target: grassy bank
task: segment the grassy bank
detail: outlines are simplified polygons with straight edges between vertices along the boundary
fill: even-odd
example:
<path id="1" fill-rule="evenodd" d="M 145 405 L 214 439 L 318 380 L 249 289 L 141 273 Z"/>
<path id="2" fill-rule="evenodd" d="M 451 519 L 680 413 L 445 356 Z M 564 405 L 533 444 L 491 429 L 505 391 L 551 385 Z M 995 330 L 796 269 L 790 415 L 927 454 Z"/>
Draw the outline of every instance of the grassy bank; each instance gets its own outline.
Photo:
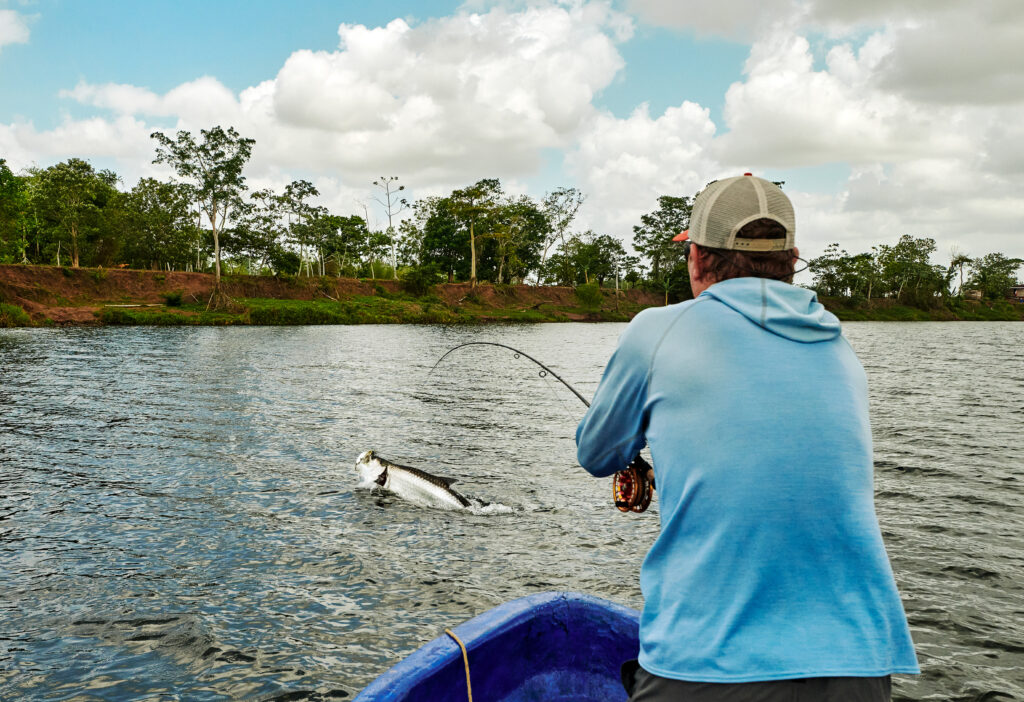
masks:
<path id="1" fill-rule="evenodd" d="M 822 298 L 821 302 L 842 321 L 1024 321 L 1024 304 L 1007 301 L 969 301 L 958 299 L 950 300 L 941 305 L 929 308 L 922 308 L 899 304 L 891 300 L 880 300 L 864 301 L 856 303 L 836 298 Z"/>
<path id="2" fill-rule="evenodd" d="M 574 288 L 455 283 L 435 285 L 423 294 L 413 294 L 409 287 L 397 280 L 364 280 L 324 277 L 224 276 L 223 289 L 233 302 L 224 309 L 207 311 L 214 281 L 210 274 L 130 270 L 76 269 L 41 266 L 0 265 L 0 327 L 59 325 L 292 325 L 315 324 L 460 324 L 587 321 L 628 321 L 643 308 L 663 305 L 662 295 L 634 289 L 620 294 L 591 285 Z M 982 302 L 951 300 L 927 310 L 899 304 L 891 300 L 855 301 L 823 297 L 822 303 L 844 321 L 1023 321 L 1024 305 L 1006 301 Z"/>
<path id="3" fill-rule="evenodd" d="M 230 309 L 219 311 L 207 311 L 202 304 L 189 304 L 178 307 L 104 307 L 97 318 L 100 323 L 111 325 L 272 325 L 367 324 L 470 324 L 498 322 L 628 321 L 633 315 L 612 310 L 589 310 L 579 307 L 557 307 L 550 304 L 528 309 L 470 304 L 447 306 L 437 298 L 359 296 L 343 300 L 283 300 L 267 298 L 236 299 Z"/>
<path id="4" fill-rule="evenodd" d="M 581 288 L 498 285 L 438 284 L 424 291 L 395 280 L 374 280 L 322 277 L 223 276 L 222 287 L 232 303 L 210 312 L 206 309 L 214 287 L 210 274 L 132 270 L 77 269 L 40 266 L 0 265 L 0 326 L 65 325 L 242 325 L 357 324 L 373 323 L 468 324 L 499 322 L 628 321 L 640 310 L 661 301 L 657 295 L 634 289 L 617 295 L 611 290 L 598 290 L 595 285 Z"/>

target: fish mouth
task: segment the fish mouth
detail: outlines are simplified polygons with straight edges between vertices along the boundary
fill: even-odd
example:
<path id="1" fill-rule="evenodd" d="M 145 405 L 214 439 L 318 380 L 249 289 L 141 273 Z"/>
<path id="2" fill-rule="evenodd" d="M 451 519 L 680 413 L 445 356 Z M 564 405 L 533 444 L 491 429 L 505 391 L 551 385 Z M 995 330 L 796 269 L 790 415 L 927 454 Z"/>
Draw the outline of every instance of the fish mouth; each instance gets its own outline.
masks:
<path id="1" fill-rule="evenodd" d="M 375 458 L 375 452 L 372 450 L 368 450 L 359 455 L 356 461 L 356 465 L 367 463 Z"/>

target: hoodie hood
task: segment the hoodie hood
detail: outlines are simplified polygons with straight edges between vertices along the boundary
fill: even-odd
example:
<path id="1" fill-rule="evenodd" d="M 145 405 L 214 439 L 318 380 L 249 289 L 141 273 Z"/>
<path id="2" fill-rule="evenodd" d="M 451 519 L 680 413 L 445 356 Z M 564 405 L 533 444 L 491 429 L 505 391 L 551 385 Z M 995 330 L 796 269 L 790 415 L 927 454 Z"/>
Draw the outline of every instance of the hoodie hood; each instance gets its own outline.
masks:
<path id="1" fill-rule="evenodd" d="M 762 278 L 744 277 L 714 283 L 699 296 L 713 298 L 744 316 L 753 323 L 779 336 L 803 343 L 813 343 L 831 340 L 840 335 L 840 324 L 838 319 L 818 302 L 814 291 L 794 286 L 780 281 Z"/>

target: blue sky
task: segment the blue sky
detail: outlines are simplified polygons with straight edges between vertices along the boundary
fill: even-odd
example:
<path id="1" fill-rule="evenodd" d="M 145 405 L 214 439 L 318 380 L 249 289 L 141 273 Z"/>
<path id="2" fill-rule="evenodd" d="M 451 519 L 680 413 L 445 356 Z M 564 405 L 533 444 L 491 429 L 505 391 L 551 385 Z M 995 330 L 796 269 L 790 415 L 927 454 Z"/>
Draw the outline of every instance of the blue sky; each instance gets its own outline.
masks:
<path id="1" fill-rule="evenodd" d="M 370 173 L 397 172 L 415 195 L 461 186 L 477 177 L 493 177 L 536 196 L 557 185 L 576 185 L 589 195 L 579 223 L 629 239 L 631 224 L 663 194 L 692 194 L 710 179 L 746 170 L 787 182 L 812 251 L 837 240 L 853 251 L 912 232 L 979 255 L 985 249 L 1024 255 L 1018 232 L 1024 209 L 1018 186 L 1024 63 L 1017 35 L 1024 17 L 1009 0 L 979 0 L 970 13 L 943 2 L 931 13 L 912 0 L 848 6 L 826 0 L 722 0 L 713 4 L 684 0 L 510 0 L 350 2 L 35 0 L 0 0 L 0 157 L 21 168 L 81 156 L 123 175 L 125 187 L 153 171 L 148 131 L 234 122 L 258 137 L 251 181 L 279 187 L 293 177 L 312 177 L 330 206 L 357 211 Z M 967 27 L 979 38 L 952 61 L 942 47 Z M 338 38 L 341 24 L 366 27 Z M 950 207 L 950 193 L 958 193 L 961 207 Z M 1009 76 L 993 76 L 994 66 L 1006 67 Z"/>
<path id="2" fill-rule="evenodd" d="M 91 112 L 58 95 L 83 80 L 92 83 L 131 83 L 160 93 L 200 76 L 212 75 L 236 92 L 273 76 L 296 48 L 330 51 L 338 46 L 337 26 L 342 23 L 381 26 L 398 16 L 413 22 L 454 13 L 463 3 L 437 0 L 403 0 L 386 3 L 304 0 L 300 3 L 271 2 L 267 0 L 184 0 L 175 3 L 122 0 L 38 0 L 23 6 L 8 2 L 7 8 L 20 7 L 27 16 L 33 39 L 29 44 L 8 46 L 0 58 L 0 96 L 0 120 L 31 119 L 39 128 L 53 128 L 64 113 L 83 117 Z M 690 33 L 641 24 L 632 38 L 619 47 L 627 65 L 614 82 L 599 95 L 595 103 L 622 118 L 644 101 L 657 113 L 686 98 L 710 108 L 716 122 L 721 118 L 725 87 L 739 79 L 750 47 L 740 42 L 711 38 L 697 39 Z"/>

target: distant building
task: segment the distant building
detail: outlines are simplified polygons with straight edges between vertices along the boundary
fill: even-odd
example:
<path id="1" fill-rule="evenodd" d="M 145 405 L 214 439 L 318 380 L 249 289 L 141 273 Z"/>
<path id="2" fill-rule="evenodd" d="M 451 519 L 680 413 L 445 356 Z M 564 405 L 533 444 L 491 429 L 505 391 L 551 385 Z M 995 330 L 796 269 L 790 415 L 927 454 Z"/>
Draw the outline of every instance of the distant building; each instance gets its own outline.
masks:
<path id="1" fill-rule="evenodd" d="M 1010 297 L 1017 302 L 1024 303 L 1024 285 L 1018 285 L 1020 286 L 1015 286 L 1009 289 Z"/>
<path id="2" fill-rule="evenodd" d="M 983 291 L 976 289 L 969 289 L 964 291 L 964 299 L 971 300 L 980 301 L 983 296 Z"/>

